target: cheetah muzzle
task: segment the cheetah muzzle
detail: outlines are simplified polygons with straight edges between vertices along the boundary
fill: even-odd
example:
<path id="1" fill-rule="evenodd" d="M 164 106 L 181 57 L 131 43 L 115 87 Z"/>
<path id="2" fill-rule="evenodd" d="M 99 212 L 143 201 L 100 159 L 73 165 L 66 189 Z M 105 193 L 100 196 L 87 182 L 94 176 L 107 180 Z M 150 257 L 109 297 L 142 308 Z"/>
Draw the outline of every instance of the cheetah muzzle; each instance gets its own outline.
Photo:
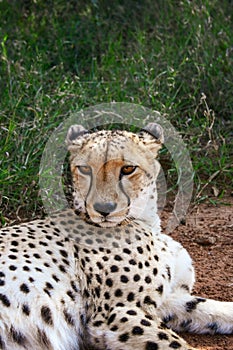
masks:
<path id="1" fill-rule="evenodd" d="M 160 166 L 156 158 L 163 141 L 163 130 L 158 124 L 151 123 L 138 133 L 123 131 L 99 131 L 90 133 L 81 126 L 75 125 L 70 128 L 66 140 L 69 152 L 74 192 L 74 210 L 66 210 L 44 219 L 1 229 L 0 245 L 0 350 L 7 350 L 147 350 L 192 349 L 176 332 L 185 331 L 201 333 L 233 334 L 233 302 L 220 302 L 191 295 L 194 282 L 194 271 L 190 256 L 182 246 L 160 231 L 160 222 L 157 212 L 157 194 L 156 181 Z"/>

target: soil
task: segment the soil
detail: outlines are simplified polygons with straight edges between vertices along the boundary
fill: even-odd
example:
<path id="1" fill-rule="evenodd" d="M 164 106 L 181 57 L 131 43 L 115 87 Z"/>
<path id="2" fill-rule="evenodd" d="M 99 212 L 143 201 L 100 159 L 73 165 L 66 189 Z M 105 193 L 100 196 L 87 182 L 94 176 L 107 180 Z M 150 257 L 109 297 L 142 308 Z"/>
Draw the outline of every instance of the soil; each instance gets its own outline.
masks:
<path id="1" fill-rule="evenodd" d="M 224 204 L 203 204 L 193 208 L 186 218 L 185 223 L 174 230 L 170 235 L 187 249 L 193 260 L 196 273 L 196 285 L 192 294 L 213 299 L 233 302 L 233 197 L 223 199 Z M 200 350 L 233 350 L 233 335 L 196 335 L 183 333 L 182 335 L 190 345 Z M 162 226 L 166 228 L 166 221 L 170 214 L 169 209 L 165 209 L 161 214 Z"/>

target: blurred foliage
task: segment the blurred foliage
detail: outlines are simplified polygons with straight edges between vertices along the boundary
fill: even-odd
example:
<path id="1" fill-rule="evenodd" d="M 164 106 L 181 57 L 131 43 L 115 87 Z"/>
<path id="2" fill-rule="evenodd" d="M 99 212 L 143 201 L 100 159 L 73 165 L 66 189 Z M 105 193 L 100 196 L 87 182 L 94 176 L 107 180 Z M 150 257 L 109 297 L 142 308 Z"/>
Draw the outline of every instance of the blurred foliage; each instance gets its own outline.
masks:
<path id="1" fill-rule="evenodd" d="M 169 119 L 181 133 L 189 148 L 195 170 L 196 195 L 200 194 L 198 200 L 207 197 L 213 186 L 219 187 L 222 194 L 232 191 L 233 165 L 233 34 L 233 2 L 225 0 L 185 1 L 118 0 L 113 2 L 93 0 L 83 1 L 1 0 L 0 5 L 0 137 L 1 194 L 2 222 L 7 217 L 40 215 L 42 209 L 37 187 L 40 157 L 47 139 L 54 129 L 70 112 L 99 103 L 113 101 L 137 103 L 158 110 Z"/>

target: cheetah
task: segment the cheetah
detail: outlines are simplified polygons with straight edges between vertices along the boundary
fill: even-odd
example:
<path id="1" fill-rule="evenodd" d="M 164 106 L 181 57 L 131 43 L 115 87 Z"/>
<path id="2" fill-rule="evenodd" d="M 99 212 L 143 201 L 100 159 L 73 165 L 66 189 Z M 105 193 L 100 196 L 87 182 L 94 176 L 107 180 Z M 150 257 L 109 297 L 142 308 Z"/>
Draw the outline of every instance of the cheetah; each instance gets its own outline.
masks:
<path id="1" fill-rule="evenodd" d="M 186 331 L 213 334 L 218 333 L 233 334 L 233 302 L 220 302 L 191 295 L 195 278 L 191 258 L 182 246 L 160 230 L 160 221 L 157 211 L 157 196 L 156 181 L 160 166 L 156 158 L 163 141 L 163 130 L 157 123 L 151 123 L 138 133 L 119 130 L 103 130 L 90 133 L 81 126 L 75 124 L 69 129 L 66 142 L 70 153 L 70 166 L 73 179 L 74 197 L 74 209 L 68 209 L 43 219 L 1 229 L 0 243 L 0 350 L 168 350 L 172 349 L 189 350 L 193 349 L 176 332 Z"/>

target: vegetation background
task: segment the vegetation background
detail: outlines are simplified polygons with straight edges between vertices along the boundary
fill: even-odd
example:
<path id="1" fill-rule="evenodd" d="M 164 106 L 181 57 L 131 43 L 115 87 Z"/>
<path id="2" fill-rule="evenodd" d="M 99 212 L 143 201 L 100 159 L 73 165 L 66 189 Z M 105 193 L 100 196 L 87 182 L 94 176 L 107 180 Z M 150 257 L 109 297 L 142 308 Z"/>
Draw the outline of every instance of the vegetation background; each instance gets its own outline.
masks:
<path id="1" fill-rule="evenodd" d="M 182 0 L 158 1 L 146 0 L 116 0 L 111 2 L 106 0 L 23 0 L 0 0 L 0 200 L 1 210 L 0 217 L 2 225 L 14 220 L 27 219 L 42 215 L 43 211 L 38 185 L 38 174 L 41 154 L 49 136 L 68 113 L 93 105 L 111 101 L 136 103 L 159 111 L 168 118 L 182 135 L 189 149 L 195 171 L 195 191 L 193 199 L 195 203 L 208 199 L 215 203 L 219 198 L 223 201 L 226 194 L 232 194 L 233 168 L 233 2 L 229 0 Z M 168 178 L 176 171 L 172 163 L 168 172 Z"/>

